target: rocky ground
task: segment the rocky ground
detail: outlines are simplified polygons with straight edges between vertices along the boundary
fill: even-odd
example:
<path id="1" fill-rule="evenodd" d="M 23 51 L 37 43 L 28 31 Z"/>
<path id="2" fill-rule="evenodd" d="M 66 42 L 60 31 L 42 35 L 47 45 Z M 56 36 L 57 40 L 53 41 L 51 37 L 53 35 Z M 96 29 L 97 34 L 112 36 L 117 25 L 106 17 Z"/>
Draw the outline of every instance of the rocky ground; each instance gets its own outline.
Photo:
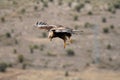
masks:
<path id="1" fill-rule="evenodd" d="M 11 68 L 6 71 L 6 73 L 0 73 L 0 80 L 9 80 L 7 79 L 13 80 L 20 76 L 20 80 L 32 80 L 32 78 L 29 79 L 29 75 L 35 79 L 40 79 L 38 78 L 48 80 L 50 76 L 52 80 L 61 79 L 67 79 L 72 80 L 76 79 L 85 80 L 99 80 L 101 76 L 105 80 L 119 80 L 120 59 L 120 25 L 119 21 L 120 17 L 120 0 L 99 0 L 101 1 L 95 0 L 91 0 L 93 1 L 87 0 L 59 0 L 19 0 L 21 1 L 13 0 L 0 0 L 0 63 L 6 63 Z M 64 50 L 63 45 L 63 41 L 57 38 L 50 42 L 47 36 L 47 32 L 38 29 L 33 25 L 38 21 L 43 21 L 49 24 L 53 24 L 55 25 L 59 24 L 78 30 L 83 31 L 83 33 L 79 33 L 72 36 L 73 44 L 68 44 Z M 66 71 L 70 72 L 70 74 L 67 78 L 65 75 Z M 14 74 L 9 75 L 12 71 Z M 9 77 L 13 76 L 13 78 L 9 78 Z M 25 73 L 30 73 L 28 74 L 23 74 Z M 35 73 L 37 75 L 32 75 Z"/>

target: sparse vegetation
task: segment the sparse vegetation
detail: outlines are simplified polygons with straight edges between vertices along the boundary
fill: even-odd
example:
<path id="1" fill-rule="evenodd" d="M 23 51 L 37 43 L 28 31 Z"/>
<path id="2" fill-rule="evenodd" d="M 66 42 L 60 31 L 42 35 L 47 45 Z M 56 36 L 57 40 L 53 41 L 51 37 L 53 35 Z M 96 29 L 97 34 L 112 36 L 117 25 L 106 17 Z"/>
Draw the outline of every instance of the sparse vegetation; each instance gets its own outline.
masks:
<path id="1" fill-rule="evenodd" d="M 93 24 L 92 24 L 88 22 L 87 21 L 84 25 L 85 28 L 93 27 Z"/>
<path id="2" fill-rule="evenodd" d="M 104 29 L 103 27 L 103 32 L 105 33 L 109 33 L 109 28 L 105 27 Z"/>
<path id="3" fill-rule="evenodd" d="M 85 3 L 91 3 L 91 1 L 89 0 L 85 0 Z"/>
<path id="4" fill-rule="evenodd" d="M 58 3 L 58 5 L 62 5 L 63 4 L 62 0 L 59 0 Z"/>
<path id="5" fill-rule="evenodd" d="M 71 49 L 67 49 L 66 51 L 68 56 L 74 56 L 75 54 L 75 52 Z"/>
<path id="6" fill-rule="evenodd" d="M 18 62 L 23 63 L 25 59 L 23 55 L 21 54 L 19 55 L 18 56 Z"/>
<path id="7" fill-rule="evenodd" d="M 69 72 L 67 70 L 65 73 L 66 78 L 67 77 L 69 76 Z"/>
<path id="8" fill-rule="evenodd" d="M 22 10 L 21 8 L 21 12 L 23 15 L 26 11 L 27 10 L 23 8 Z"/>
<path id="9" fill-rule="evenodd" d="M 112 45 L 110 44 L 109 45 L 108 43 L 107 48 L 109 51 L 112 47 Z"/>
<path id="10" fill-rule="evenodd" d="M 38 6 L 34 6 L 34 10 L 37 11 L 38 10 Z"/>
<path id="11" fill-rule="evenodd" d="M 1 22 L 5 22 L 5 20 L 6 22 L 5 17 L 1 17 Z"/>
<path id="12" fill-rule="evenodd" d="M 49 0 L 50 2 L 54 2 L 54 0 Z"/>
<path id="13" fill-rule="evenodd" d="M 13 53 L 16 54 L 17 53 L 17 49 L 13 49 Z"/>
<path id="14" fill-rule="evenodd" d="M 90 11 L 86 14 L 90 15 L 93 15 L 92 11 Z"/>
<path id="15" fill-rule="evenodd" d="M 72 2 L 69 2 L 68 5 L 70 8 L 72 6 Z"/>
<path id="16" fill-rule="evenodd" d="M 49 2 L 45 1 L 43 3 L 43 8 L 46 7 L 47 8 L 48 7 L 48 3 Z"/>
<path id="17" fill-rule="evenodd" d="M 116 12 L 115 8 L 111 7 L 110 8 L 109 6 L 108 11 L 114 14 L 116 13 Z"/>
<path id="18" fill-rule="evenodd" d="M 80 16 L 76 15 L 74 17 L 74 21 L 77 21 L 79 17 Z"/>
<path id="19" fill-rule="evenodd" d="M 84 6 L 84 4 L 77 4 L 79 5 L 75 6 L 75 10 L 78 12 L 80 12 L 80 11 Z"/>
<path id="20" fill-rule="evenodd" d="M 8 32 L 4 35 L 8 38 L 11 38 L 11 33 Z"/>
<path id="21" fill-rule="evenodd" d="M 104 23 L 108 22 L 107 21 L 107 20 L 104 16 L 102 19 L 103 24 Z"/>
<path id="22" fill-rule="evenodd" d="M 114 25 L 110 25 L 110 28 L 113 29 L 114 29 Z"/>
<path id="23" fill-rule="evenodd" d="M 5 62 L 0 62 L 0 72 L 5 72 L 8 66 L 7 65 Z"/>

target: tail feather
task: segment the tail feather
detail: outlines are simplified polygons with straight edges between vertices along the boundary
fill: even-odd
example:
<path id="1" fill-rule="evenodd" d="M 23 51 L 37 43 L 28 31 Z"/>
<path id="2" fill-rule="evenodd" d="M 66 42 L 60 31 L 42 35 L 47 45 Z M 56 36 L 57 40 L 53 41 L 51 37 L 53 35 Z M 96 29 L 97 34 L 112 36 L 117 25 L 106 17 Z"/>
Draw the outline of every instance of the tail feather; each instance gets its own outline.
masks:
<path id="1" fill-rule="evenodd" d="M 83 33 L 83 31 L 77 30 L 73 30 L 73 32 L 72 30 L 73 34 L 79 34 Z"/>

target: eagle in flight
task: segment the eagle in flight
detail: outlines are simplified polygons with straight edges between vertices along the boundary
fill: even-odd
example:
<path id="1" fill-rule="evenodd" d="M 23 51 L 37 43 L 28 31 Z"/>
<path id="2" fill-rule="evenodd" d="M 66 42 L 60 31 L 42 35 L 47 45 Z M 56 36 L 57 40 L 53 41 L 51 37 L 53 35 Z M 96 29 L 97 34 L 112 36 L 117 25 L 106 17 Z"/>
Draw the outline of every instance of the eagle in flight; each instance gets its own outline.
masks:
<path id="1" fill-rule="evenodd" d="M 50 40 L 51 42 L 52 40 L 52 39 L 57 37 L 63 40 L 64 42 L 64 49 L 66 46 L 66 42 L 68 39 L 71 44 L 72 42 L 71 38 L 72 34 L 73 34 L 78 30 L 74 30 L 70 28 L 62 26 L 63 25 L 48 25 L 47 23 L 43 22 L 37 22 L 35 25 L 36 27 L 42 30 L 43 29 L 47 31 L 48 31 L 48 37 Z"/>

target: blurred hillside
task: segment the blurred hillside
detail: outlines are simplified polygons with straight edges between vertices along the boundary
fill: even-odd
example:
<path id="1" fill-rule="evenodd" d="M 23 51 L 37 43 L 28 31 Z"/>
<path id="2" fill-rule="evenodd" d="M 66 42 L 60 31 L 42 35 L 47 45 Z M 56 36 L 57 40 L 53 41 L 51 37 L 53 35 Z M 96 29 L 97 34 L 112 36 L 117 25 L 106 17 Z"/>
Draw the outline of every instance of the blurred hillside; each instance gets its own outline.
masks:
<path id="1" fill-rule="evenodd" d="M 96 66 L 96 68 L 100 69 L 115 70 L 119 70 L 120 68 L 120 13 L 120 0 L 65 0 L 0 0 L 0 63 L 4 63 L 8 65 L 10 67 L 20 69 L 43 69 L 62 70 L 79 71 L 84 70 L 92 65 Z M 34 27 L 34 24 L 38 21 L 43 21 L 49 24 L 53 24 L 55 25 L 60 24 L 77 30 L 81 30 L 84 32 L 79 34 L 75 35 L 72 36 L 73 43 L 72 44 L 68 44 L 66 49 L 63 48 L 63 40 L 56 38 L 51 43 L 47 37 L 47 32 L 43 31 L 40 30 Z"/>

